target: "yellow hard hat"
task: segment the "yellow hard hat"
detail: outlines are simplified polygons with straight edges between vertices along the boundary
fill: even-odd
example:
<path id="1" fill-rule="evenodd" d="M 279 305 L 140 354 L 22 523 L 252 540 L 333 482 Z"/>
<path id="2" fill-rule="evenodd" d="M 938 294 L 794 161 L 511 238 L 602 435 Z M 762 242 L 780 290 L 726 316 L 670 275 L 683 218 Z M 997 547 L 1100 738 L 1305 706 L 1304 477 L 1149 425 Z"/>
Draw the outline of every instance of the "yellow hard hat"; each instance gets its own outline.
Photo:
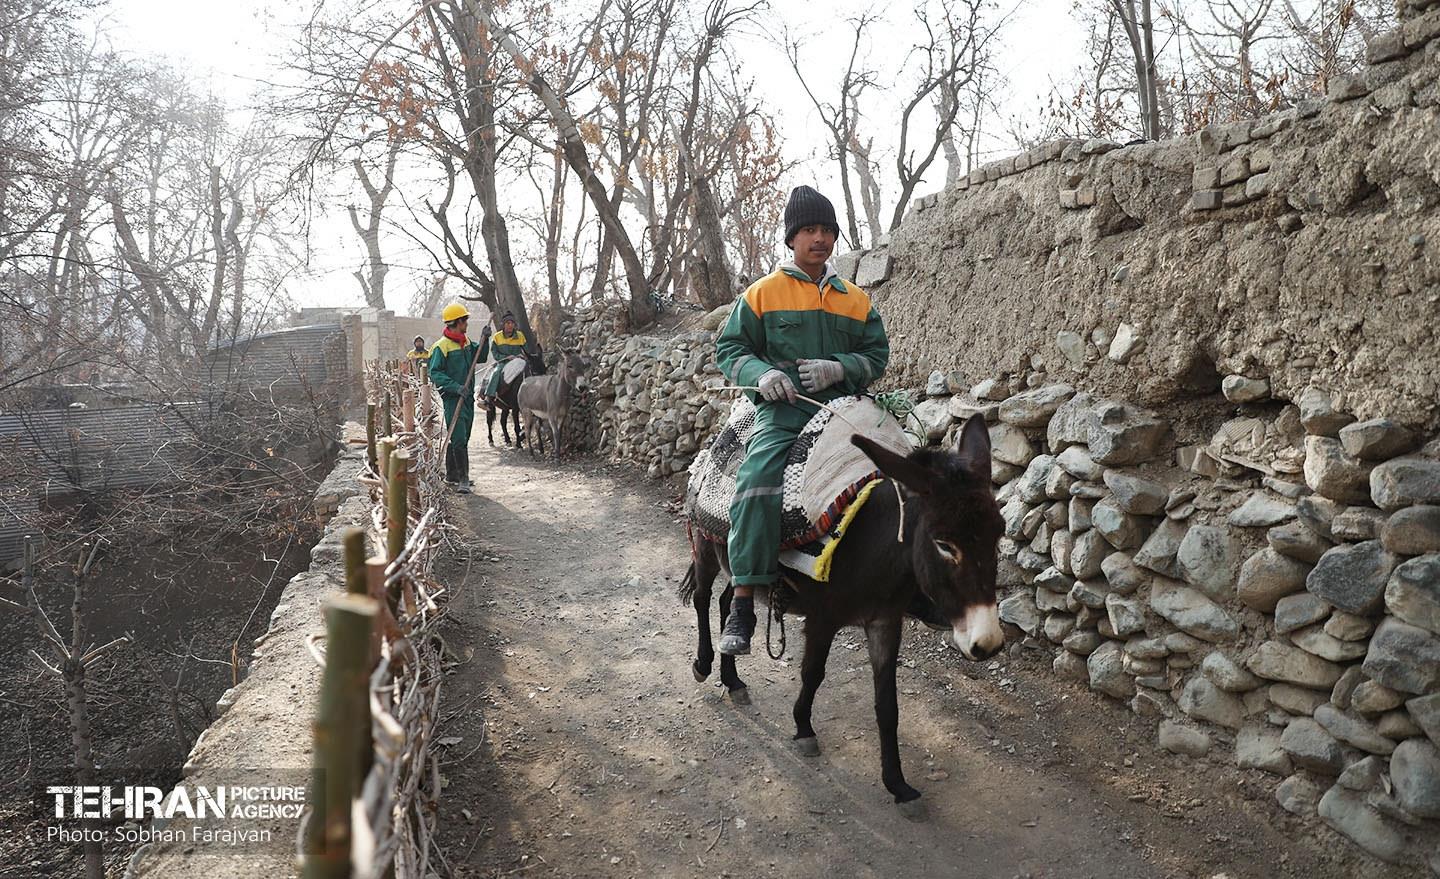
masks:
<path id="1" fill-rule="evenodd" d="M 442 320 L 447 323 L 462 318 L 469 316 L 469 312 L 463 304 L 457 303 L 452 303 L 444 308 L 442 315 Z"/>

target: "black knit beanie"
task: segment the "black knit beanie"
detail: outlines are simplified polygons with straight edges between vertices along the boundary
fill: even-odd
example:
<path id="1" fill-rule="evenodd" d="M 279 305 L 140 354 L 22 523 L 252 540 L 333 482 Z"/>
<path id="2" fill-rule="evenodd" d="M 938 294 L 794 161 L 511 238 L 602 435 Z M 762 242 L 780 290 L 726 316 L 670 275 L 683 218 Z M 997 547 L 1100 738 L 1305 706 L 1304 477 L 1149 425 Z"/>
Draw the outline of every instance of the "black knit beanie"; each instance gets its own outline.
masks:
<path id="1" fill-rule="evenodd" d="M 802 185 L 792 190 L 784 212 L 785 235 L 784 242 L 788 247 L 800 228 L 812 225 L 827 225 L 839 238 L 839 228 L 833 204 L 824 196 L 811 187 Z"/>

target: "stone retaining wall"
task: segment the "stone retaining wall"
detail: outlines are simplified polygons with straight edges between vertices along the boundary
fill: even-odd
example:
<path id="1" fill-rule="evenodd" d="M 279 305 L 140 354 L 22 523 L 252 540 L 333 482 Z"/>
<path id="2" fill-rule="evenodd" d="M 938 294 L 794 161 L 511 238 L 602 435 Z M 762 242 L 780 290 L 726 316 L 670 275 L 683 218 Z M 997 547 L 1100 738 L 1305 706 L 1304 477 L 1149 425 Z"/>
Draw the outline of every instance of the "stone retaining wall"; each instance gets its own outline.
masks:
<path id="1" fill-rule="evenodd" d="M 1323 390 L 1308 387 L 1293 401 L 1276 398 L 1264 382 L 1227 375 L 1223 393 L 1189 402 L 1179 418 L 1059 383 L 1018 390 L 996 376 L 962 390 L 959 374 L 932 372 L 909 423 L 931 444 L 952 443 L 962 420 L 979 413 L 989 425 L 995 458 L 994 478 L 1007 529 L 1001 548 L 1002 617 L 1021 646 L 1052 651 L 1054 670 L 1157 720 L 1161 748 L 1275 774 L 1279 806 L 1326 823 L 1383 859 L 1402 862 L 1440 856 L 1440 533 L 1440 438 L 1386 418 L 1359 421 Z M 713 332 L 658 339 L 594 334 L 602 447 L 660 477 L 680 473 L 724 418 L 730 395 L 706 392 L 726 382 L 713 365 Z"/>
<path id="2" fill-rule="evenodd" d="M 1295 399 L 1306 386 L 1323 386 L 1361 419 L 1389 416 L 1433 430 L 1440 427 L 1440 40 L 1440 3 L 1406 5 L 1403 26 L 1372 41 L 1367 71 L 1330 82 L 1329 97 L 1259 119 L 1214 125 L 1191 138 L 1123 147 L 1102 140 L 1053 142 L 982 167 L 946 191 L 921 198 L 883 248 L 841 257 L 841 272 L 873 293 L 896 343 L 891 378 L 918 384 L 935 367 L 977 377 L 994 373 L 1014 387 L 1061 381 L 1156 407 L 1214 390 L 1226 373 L 1267 381 L 1279 396 Z"/>

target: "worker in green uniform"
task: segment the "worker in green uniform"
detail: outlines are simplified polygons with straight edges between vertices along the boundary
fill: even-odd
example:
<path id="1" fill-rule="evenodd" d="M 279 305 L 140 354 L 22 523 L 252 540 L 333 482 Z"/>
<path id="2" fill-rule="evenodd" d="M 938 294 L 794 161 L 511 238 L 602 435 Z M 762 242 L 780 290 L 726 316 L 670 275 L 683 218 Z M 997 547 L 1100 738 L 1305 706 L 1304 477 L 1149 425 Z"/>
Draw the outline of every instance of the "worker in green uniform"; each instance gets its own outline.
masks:
<path id="1" fill-rule="evenodd" d="M 790 446 L 818 407 L 799 399 L 799 393 L 821 402 L 862 392 L 882 375 L 889 361 L 889 344 L 882 321 L 866 293 L 850 281 L 840 279 L 828 261 L 840 232 L 832 202 L 809 186 L 793 189 L 784 212 L 785 240 L 794 258 L 750 286 L 735 306 L 716 343 L 717 365 L 734 384 L 760 389 L 749 394 L 757 406 L 756 419 L 736 481 L 736 493 L 731 506 L 728 553 L 734 597 L 719 643 L 719 652 L 730 655 L 748 654 L 755 625 L 753 589 L 777 582 L 780 543 L 783 470 Z"/>
<path id="2" fill-rule="evenodd" d="M 416 370 L 422 370 L 427 368 L 431 350 L 425 344 L 424 336 L 416 335 L 412 341 L 412 349 L 406 352 L 406 359 L 413 363 Z M 421 374 L 417 371 L 417 377 Z"/>
<path id="3" fill-rule="evenodd" d="M 518 330 L 516 322 L 512 314 L 507 312 L 503 317 L 501 329 L 488 340 L 495 359 L 495 365 L 491 372 L 484 394 L 487 397 L 493 398 L 498 394 L 502 383 L 505 364 L 511 359 L 524 356 L 526 337 L 522 331 Z"/>
<path id="4" fill-rule="evenodd" d="M 450 436 L 446 451 L 446 481 L 456 484 L 458 493 L 469 493 L 468 464 L 468 442 L 475 409 L 474 374 L 476 364 L 488 358 L 489 339 L 477 343 L 467 339 L 469 312 L 461 303 L 452 303 L 443 310 L 442 315 L 445 325 L 441 338 L 432 347 L 429 363 L 430 379 L 440 392 L 446 421 Z"/>

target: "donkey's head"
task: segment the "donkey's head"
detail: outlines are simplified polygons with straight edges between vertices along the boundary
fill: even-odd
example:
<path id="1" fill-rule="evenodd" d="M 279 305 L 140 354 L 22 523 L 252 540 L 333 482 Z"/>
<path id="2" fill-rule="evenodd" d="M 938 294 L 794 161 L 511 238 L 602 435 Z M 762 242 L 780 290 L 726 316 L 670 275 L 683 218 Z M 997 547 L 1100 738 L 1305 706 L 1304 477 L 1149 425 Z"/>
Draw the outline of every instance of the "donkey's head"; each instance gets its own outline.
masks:
<path id="1" fill-rule="evenodd" d="M 569 351 L 561 350 L 560 355 L 560 360 L 557 372 L 568 386 L 574 390 L 585 390 L 588 386 L 588 380 L 587 373 L 592 365 L 592 360 L 587 356 L 581 354 L 577 351 Z"/>
<path id="2" fill-rule="evenodd" d="M 919 449 L 903 457 L 859 435 L 852 440 L 873 460 L 882 473 L 906 488 L 904 517 L 914 517 L 909 540 L 910 559 L 921 590 L 952 625 L 955 646 L 968 658 L 978 661 L 996 653 L 1005 644 L 996 603 L 997 545 L 1003 533 L 1003 522 L 991 488 L 991 446 L 984 418 L 972 415 L 960 432 L 954 449 Z"/>

